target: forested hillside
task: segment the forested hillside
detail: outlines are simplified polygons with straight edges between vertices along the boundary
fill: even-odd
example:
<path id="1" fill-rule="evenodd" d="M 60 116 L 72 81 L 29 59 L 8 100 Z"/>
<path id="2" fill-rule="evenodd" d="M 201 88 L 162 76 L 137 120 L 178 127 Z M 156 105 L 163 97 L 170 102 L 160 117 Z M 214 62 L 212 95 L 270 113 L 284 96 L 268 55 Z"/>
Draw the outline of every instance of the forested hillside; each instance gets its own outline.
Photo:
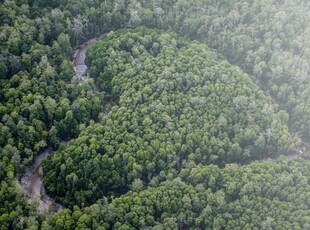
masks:
<path id="1" fill-rule="evenodd" d="M 87 228 L 116 229 L 144 228 L 149 229 L 271 229 L 310 229 L 309 208 L 309 161 L 288 161 L 284 159 L 268 162 L 267 158 L 275 159 L 280 155 L 297 154 L 302 146 L 307 148 L 310 136 L 310 102 L 309 59 L 310 3 L 306 1 L 290 0 L 239 1 L 185 0 L 166 1 L 104 0 L 41 1 L 43 0 L 0 1 L 0 229 L 83 229 Z M 66 208 L 51 216 L 37 210 L 37 202 L 30 204 L 20 178 L 30 169 L 37 156 L 48 149 L 55 153 L 44 160 L 42 176 L 47 194 Z M 88 75 L 81 80 L 74 69 L 72 57 L 82 43 L 102 35 L 102 40 L 94 43 L 87 54 Z M 306 155 L 309 149 L 302 149 L 301 154 Z"/>

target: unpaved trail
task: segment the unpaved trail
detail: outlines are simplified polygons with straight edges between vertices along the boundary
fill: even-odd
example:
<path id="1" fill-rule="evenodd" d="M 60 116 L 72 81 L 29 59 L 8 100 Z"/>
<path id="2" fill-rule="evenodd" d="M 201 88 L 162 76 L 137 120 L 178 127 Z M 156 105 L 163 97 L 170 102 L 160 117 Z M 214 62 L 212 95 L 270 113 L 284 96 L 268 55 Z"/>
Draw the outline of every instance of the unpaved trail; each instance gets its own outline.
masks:
<path id="1" fill-rule="evenodd" d="M 74 69 L 78 77 L 78 79 L 80 83 L 84 80 L 85 80 L 85 75 L 87 74 L 87 70 L 88 68 L 86 64 L 85 63 L 86 54 L 88 50 L 97 39 L 95 38 L 89 40 L 82 45 L 81 45 L 79 49 L 76 50 L 73 56 L 73 63 Z"/>
<path id="2" fill-rule="evenodd" d="M 82 44 L 79 48 L 75 50 L 73 57 L 73 64 L 75 72 L 78 78 L 79 83 L 81 83 L 86 79 L 88 71 L 87 72 L 88 68 L 87 65 L 85 63 L 86 54 L 89 48 L 97 41 L 103 38 L 106 34 L 102 34 L 101 36 L 91 39 Z M 98 88 L 95 84 L 95 91 L 98 91 Z"/>
<path id="3" fill-rule="evenodd" d="M 33 166 L 28 168 L 25 173 L 21 180 L 21 184 L 24 188 L 29 202 L 37 204 L 37 208 L 40 213 L 48 215 L 51 215 L 57 212 L 59 210 L 64 208 L 53 200 L 53 199 L 46 195 L 45 190 L 43 186 L 43 178 L 42 161 L 48 156 L 52 154 L 52 150 L 46 150 L 37 157 Z"/>
<path id="4" fill-rule="evenodd" d="M 27 169 L 24 175 L 21 179 L 21 184 L 24 188 L 29 202 L 37 204 L 37 208 L 40 213 L 47 215 L 52 215 L 63 208 L 61 205 L 56 203 L 54 199 L 50 198 L 46 193 L 45 189 L 43 185 L 43 178 L 42 161 L 48 156 L 54 154 L 50 149 L 43 152 L 37 156 L 33 165 Z M 78 48 L 75 52 L 73 56 L 73 63 L 75 72 L 78 78 L 79 83 L 83 82 L 87 76 L 87 71 L 88 69 L 85 63 L 86 54 L 88 50 L 93 44 L 95 42 L 105 36 L 105 33 L 99 37 L 91 39 L 86 42 Z M 99 93 L 99 87 L 96 85 L 94 85 L 94 91 Z"/>

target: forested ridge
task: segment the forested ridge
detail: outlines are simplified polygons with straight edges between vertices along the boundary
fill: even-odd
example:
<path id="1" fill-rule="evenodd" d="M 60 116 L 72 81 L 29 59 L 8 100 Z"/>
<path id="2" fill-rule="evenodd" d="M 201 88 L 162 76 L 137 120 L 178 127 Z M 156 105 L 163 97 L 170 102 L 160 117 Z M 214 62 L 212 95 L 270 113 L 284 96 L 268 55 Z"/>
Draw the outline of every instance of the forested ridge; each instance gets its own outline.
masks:
<path id="1" fill-rule="evenodd" d="M 0 7 L 0 177 L 0 229 L 174 229 L 310 229 L 309 211 L 309 162 L 302 160 L 287 161 L 284 157 L 268 163 L 265 159 L 297 152 L 302 141 L 307 143 L 310 137 L 309 82 L 309 1 L 208 1 L 197 0 L 159 1 L 58 1 L 2 1 Z M 35 203 L 29 203 L 19 179 L 40 153 L 50 147 L 55 153 L 43 161 L 44 185 L 49 195 L 67 208 L 51 216 L 37 212 Z M 92 46 L 87 54 L 88 76 L 80 83 L 71 61 L 73 53 L 80 44 L 102 34 L 108 34 Z M 301 153 L 308 154 L 304 148 Z"/>

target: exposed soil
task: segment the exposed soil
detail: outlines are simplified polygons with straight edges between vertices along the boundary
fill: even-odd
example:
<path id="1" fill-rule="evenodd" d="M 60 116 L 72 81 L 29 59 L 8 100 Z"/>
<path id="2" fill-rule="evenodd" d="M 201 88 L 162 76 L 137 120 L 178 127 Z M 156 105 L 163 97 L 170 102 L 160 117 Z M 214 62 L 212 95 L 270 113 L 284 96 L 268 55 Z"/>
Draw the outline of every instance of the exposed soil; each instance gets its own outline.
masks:
<path id="1" fill-rule="evenodd" d="M 61 205 L 56 203 L 54 199 L 50 198 L 46 193 L 45 189 L 43 185 L 43 178 L 42 161 L 48 156 L 54 154 L 50 149 L 41 153 L 36 159 L 34 164 L 26 170 L 26 172 L 21 180 L 21 184 L 24 188 L 29 202 L 36 204 L 39 212 L 46 215 L 52 215 L 63 208 Z M 105 35 L 101 35 L 100 37 L 89 40 L 79 47 L 75 52 L 73 56 L 73 61 L 74 69 L 78 78 L 80 84 L 86 79 L 87 75 L 87 66 L 85 63 L 86 53 L 93 43 L 102 38 Z M 99 88 L 95 84 L 95 92 L 99 92 Z"/>
<path id="2" fill-rule="evenodd" d="M 78 77 L 80 83 L 84 80 L 87 73 L 87 66 L 85 63 L 86 53 L 91 46 L 97 40 L 96 38 L 88 41 L 82 45 L 81 45 L 79 49 L 76 50 L 73 57 L 73 61 L 74 69 Z"/>
<path id="3" fill-rule="evenodd" d="M 89 40 L 82 44 L 79 48 L 75 50 L 73 57 L 73 63 L 74 69 L 78 78 L 80 84 L 81 83 L 87 78 L 88 70 L 87 72 L 88 69 L 87 65 L 85 63 L 86 54 L 89 48 L 97 41 L 101 39 L 106 35 L 104 34 L 100 36 Z M 95 91 L 98 91 L 98 87 L 96 85 L 95 87 Z"/>
<path id="4" fill-rule="evenodd" d="M 37 204 L 38 211 L 42 213 L 47 215 L 51 215 L 57 212 L 59 210 L 64 208 L 55 202 L 54 200 L 47 195 L 43 186 L 43 176 L 42 163 L 43 159 L 52 154 L 52 150 L 46 150 L 37 157 L 33 166 L 27 169 L 25 175 L 21 178 L 21 183 L 25 190 L 29 202 L 32 203 Z"/>

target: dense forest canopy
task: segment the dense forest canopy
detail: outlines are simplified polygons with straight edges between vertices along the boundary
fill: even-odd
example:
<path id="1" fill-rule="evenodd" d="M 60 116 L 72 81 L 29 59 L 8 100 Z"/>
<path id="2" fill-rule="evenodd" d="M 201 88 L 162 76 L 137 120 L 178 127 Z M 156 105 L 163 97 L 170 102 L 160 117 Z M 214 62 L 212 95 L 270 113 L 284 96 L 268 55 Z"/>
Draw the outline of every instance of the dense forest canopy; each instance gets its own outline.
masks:
<path id="1" fill-rule="evenodd" d="M 69 143 L 64 150 L 54 156 L 52 161 L 46 161 L 44 168 L 46 175 L 46 186 L 51 192 L 63 197 L 61 203 L 68 204 L 74 200 L 79 204 L 93 202 L 97 199 L 112 192 L 116 194 L 127 189 L 134 180 L 150 181 L 153 176 L 161 172 L 179 171 L 183 164 L 191 160 L 204 165 L 214 163 L 221 165 L 231 162 L 247 162 L 252 159 L 258 159 L 285 154 L 293 144 L 287 128 L 274 111 L 270 102 L 245 73 L 223 61 L 217 61 L 215 54 L 208 50 L 206 46 L 181 40 L 174 36 L 156 31 L 140 29 L 138 30 L 124 30 L 111 34 L 91 48 L 87 58 L 90 68 L 90 72 L 103 91 L 117 103 L 108 114 L 103 115 L 99 123 L 89 127 L 74 141 Z"/>
<path id="2" fill-rule="evenodd" d="M 0 8 L 0 229 L 101 229 L 222 229 L 310 229 L 309 208 L 309 161 L 288 161 L 282 158 L 269 162 L 264 160 L 298 152 L 302 146 L 307 147 L 310 136 L 310 66 L 310 24 L 310 2 L 301 0 L 227 1 L 201 0 L 147 1 L 125 0 L 72 0 L 68 1 L 16 0 L 1 0 Z M 48 149 L 54 151 L 53 155 L 44 160 L 43 169 L 44 186 L 50 196 L 65 208 L 50 217 L 37 211 L 36 203 L 29 203 L 21 179 L 40 153 Z M 72 55 L 81 43 L 104 34 L 102 40 L 95 43 L 87 54 L 88 75 L 81 81 L 74 70 Z M 302 153 L 307 154 L 307 148 Z"/>
<path id="3" fill-rule="evenodd" d="M 152 229 L 270 229 L 309 229 L 310 201 L 310 193 L 305 191 L 309 185 L 309 163 L 297 162 L 289 162 L 281 159 L 276 162 L 255 162 L 241 167 L 235 164 L 231 164 L 222 169 L 215 165 L 192 167 L 184 167 L 176 179 L 169 179 L 159 184 L 152 182 L 148 188 L 142 191 L 133 190 L 124 195 L 114 199 L 111 203 L 107 204 L 104 199 L 89 207 L 85 208 L 83 212 L 76 207 L 73 211 L 63 210 L 42 225 L 51 229 L 68 227 L 72 229 L 85 227 L 92 228 L 103 226 L 107 229 L 143 229 L 148 227 Z"/>

